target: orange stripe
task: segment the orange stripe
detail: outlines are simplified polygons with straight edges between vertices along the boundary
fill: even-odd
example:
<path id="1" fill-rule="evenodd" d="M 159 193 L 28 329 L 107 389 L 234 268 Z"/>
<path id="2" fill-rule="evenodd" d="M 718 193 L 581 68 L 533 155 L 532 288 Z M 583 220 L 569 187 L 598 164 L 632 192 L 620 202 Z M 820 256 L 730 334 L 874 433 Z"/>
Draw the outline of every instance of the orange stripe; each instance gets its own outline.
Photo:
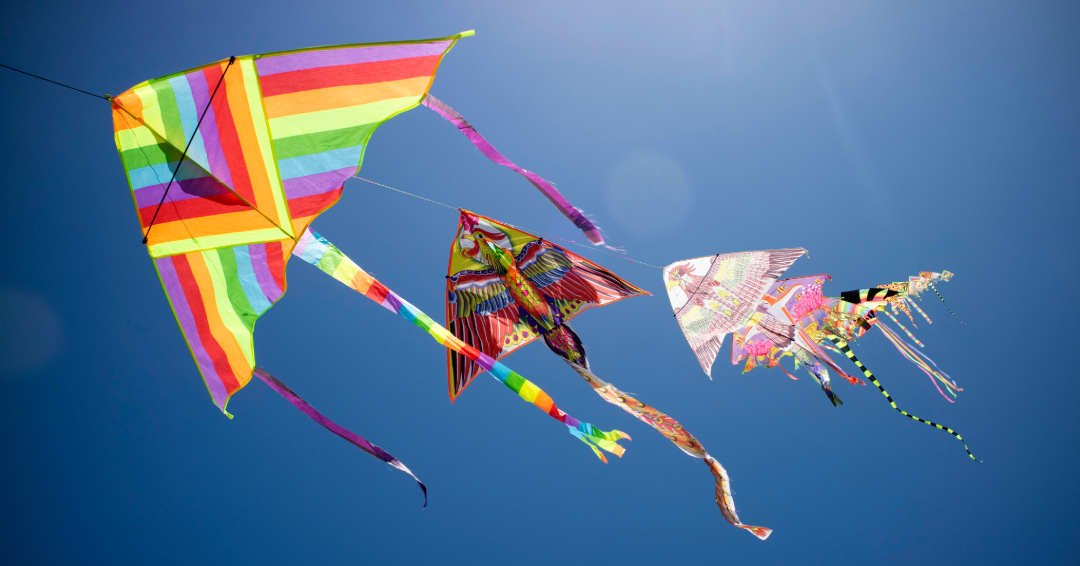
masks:
<path id="1" fill-rule="evenodd" d="M 228 95 L 228 101 L 231 111 L 234 126 L 241 145 L 241 150 L 246 166 L 250 184 L 254 193 L 256 202 L 252 203 L 269 218 L 275 219 L 279 217 L 268 176 L 254 129 L 252 118 L 252 109 L 248 104 L 246 83 L 242 72 L 227 73 L 225 79 Z"/>
<path id="2" fill-rule="evenodd" d="M 123 111 L 125 110 L 133 115 L 137 117 L 141 117 L 143 111 L 142 100 L 135 94 L 133 90 L 130 90 L 114 98 L 113 118 L 114 124 L 114 131 L 118 132 L 124 130 L 131 129 L 141 126 L 141 124 Z M 116 104 L 123 106 L 124 110 L 115 109 Z"/>
<path id="3" fill-rule="evenodd" d="M 199 288 L 212 336 L 224 351 L 234 376 L 242 388 L 250 378 L 251 368 L 242 352 L 233 335 L 224 325 L 217 307 L 211 276 L 204 260 L 204 254 L 218 252 L 204 252 L 189 255 L 190 267 Z"/>
<path id="4" fill-rule="evenodd" d="M 151 245 L 200 237 L 225 235 L 232 233 L 274 228 L 258 211 L 252 210 L 245 211 L 215 215 L 163 223 L 156 223 L 151 234 Z"/>
<path id="5" fill-rule="evenodd" d="M 370 84 L 331 87 L 266 97 L 265 102 L 268 119 L 305 113 L 360 105 L 398 97 L 419 96 L 425 93 L 431 77 L 425 76 L 407 79 Z"/>

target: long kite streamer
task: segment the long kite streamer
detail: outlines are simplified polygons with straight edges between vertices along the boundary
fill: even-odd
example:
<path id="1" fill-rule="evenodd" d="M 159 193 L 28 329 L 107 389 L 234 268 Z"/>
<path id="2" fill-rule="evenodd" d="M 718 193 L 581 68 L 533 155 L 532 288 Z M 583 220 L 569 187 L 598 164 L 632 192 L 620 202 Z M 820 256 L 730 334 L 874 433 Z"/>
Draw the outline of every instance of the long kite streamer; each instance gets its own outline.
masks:
<path id="1" fill-rule="evenodd" d="M 365 272 L 330 242 L 308 228 L 293 251 L 294 255 L 315 266 L 344 284 L 431 334 L 434 339 L 447 348 L 471 360 L 524 399 L 567 426 L 571 434 L 589 445 L 599 458 L 606 463 L 607 459 L 598 449 L 602 449 L 621 457 L 625 449 L 616 442 L 629 436 L 619 431 L 604 432 L 587 423 L 579 421 L 556 407 L 551 398 L 534 384 L 491 357 L 463 342 L 443 327 Z"/>
<path id="2" fill-rule="evenodd" d="M 584 259 L 561 247 L 494 220 L 462 210 L 457 235 L 452 246 L 447 285 L 447 324 L 460 339 L 496 358 L 505 356 L 527 343 L 539 338 L 588 383 L 606 401 L 618 406 L 657 430 L 688 455 L 704 459 L 714 477 L 716 502 L 726 520 L 763 540 L 771 534 L 771 529 L 743 524 L 736 513 L 727 472 L 682 425 L 667 415 L 624 393 L 592 373 L 582 341 L 569 325 L 569 320 L 587 309 L 647 293 L 605 269 Z M 480 369 L 467 361 L 452 355 L 448 358 L 449 386 L 452 397 L 458 395 Z"/>
<path id="3" fill-rule="evenodd" d="M 846 341 L 835 335 L 830 334 L 825 337 L 835 344 L 863 373 L 880 391 L 886 398 L 892 407 L 905 416 L 912 419 L 949 433 L 961 442 L 964 446 L 965 450 L 971 459 L 977 461 L 959 434 L 953 430 L 949 428 L 939 424 L 919 418 L 899 408 L 896 403 L 870 371 L 858 360 L 850 349 Z"/>
<path id="4" fill-rule="evenodd" d="M 410 475 L 418 483 L 424 494 L 424 507 L 427 507 L 427 487 L 402 462 L 382 449 L 356 434 L 338 425 L 317 411 L 284 384 L 261 368 L 255 367 L 252 374 L 258 377 L 302 412 L 330 431 L 371 455 Z"/>
<path id="5" fill-rule="evenodd" d="M 578 227 L 593 244 L 602 245 L 604 240 L 599 228 L 576 207 L 572 205 L 548 182 L 536 174 L 521 168 L 506 158 L 499 152 L 460 114 L 448 105 L 429 94 L 423 99 L 422 104 L 430 108 L 455 125 L 484 155 L 497 164 L 510 168 L 524 177 L 559 209 L 559 211 Z"/>

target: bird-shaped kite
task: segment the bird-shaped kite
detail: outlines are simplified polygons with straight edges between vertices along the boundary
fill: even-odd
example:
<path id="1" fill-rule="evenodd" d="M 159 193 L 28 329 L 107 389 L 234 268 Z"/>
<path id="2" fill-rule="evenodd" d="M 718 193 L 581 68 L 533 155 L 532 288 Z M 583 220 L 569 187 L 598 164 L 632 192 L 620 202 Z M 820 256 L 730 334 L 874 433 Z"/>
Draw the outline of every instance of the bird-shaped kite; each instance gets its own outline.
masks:
<path id="1" fill-rule="evenodd" d="M 726 521 L 765 540 L 771 533 L 770 529 L 742 524 L 734 508 L 727 472 L 704 448 L 701 444 L 674 419 L 626 394 L 593 374 L 581 340 L 568 324 L 569 320 L 588 308 L 647 293 L 605 269 L 559 246 L 509 225 L 462 210 L 451 253 L 447 284 L 447 325 L 454 335 L 472 347 L 495 359 L 502 358 L 525 344 L 539 338 L 588 382 L 603 399 L 622 408 L 659 431 L 689 455 L 704 459 L 715 479 L 717 503 Z M 481 369 L 472 359 L 450 351 L 448 359 L 449 389 L 452 400 L 459 395 Z"/>
<path id="2" fill-rule="evenodd" d="M 832 390 L 827 367 L 853 384 L 866 384 L 861 380 L 847 374 L 830 358 L 824 348 L 832 349 L 847 356 L 886 397 L 892 407 L 907 417 L 948 432 L 963 442 L 962 437 L 950 428 L 916 417 L 900 409 L 873 374 L 853 355 L 848 344 L 877 323 L 875 311 L 885 312 L 885 305 L 911 313 L 906 307 L 909 303 L 930 320 L 910 298 L 933 285 L 936 280 L 948 281 L 952 273 L 924 272 L 906 282 L 842 293 L 841 298 L 823 297 L 822 286 L 830 277 L 824 274 L 781 280 L 777 279 L 806 250 L 795 248 L 733 253 L 679 261 L 664 268 L 664 280 L 677 321 L 702 367 L 711 379 L 711 369 L 727 334 L 733 334 L 731 362 L 736 366 L 745 360 L 744 373 L 759 366 L 778 367 L 794 379 L 779 361 L 789 355 L 806 368 L 835 407 L 843 404 Z M 904 345 L 901 339 L 883 325 L 877 325 L 901 353 L 933 378 L 945 384 L 951 393 L 957 387 L 943 372 L 930 368 L 920 357 L 933 364 L 932 360 Z"/>

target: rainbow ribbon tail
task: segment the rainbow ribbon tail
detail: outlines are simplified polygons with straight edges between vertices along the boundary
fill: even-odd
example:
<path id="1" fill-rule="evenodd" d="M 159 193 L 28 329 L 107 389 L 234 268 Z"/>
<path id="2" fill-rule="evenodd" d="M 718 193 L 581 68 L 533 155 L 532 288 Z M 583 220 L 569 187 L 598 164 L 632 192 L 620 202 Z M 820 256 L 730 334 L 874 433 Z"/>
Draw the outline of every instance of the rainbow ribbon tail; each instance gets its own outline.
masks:
<path id="1" fill-rule="evenodd" d="M 327 429 L 362 450 L 400 470 L 411 476 L 418 484 L 424 495 L 424 507 L 427 507 L 427 490 L 425 485 L 399 460 L 382 449 L 356 434 L 338 425 L 317 411 L 301 398 L 287 386 L 261 368 L 255 367 L 252 374 L 259 378 L 302 412 Z"/>
<path id="2" fill-rule="evenodd" d="M 604 238 L 599 228 L 578 208 L 572 205 L 548 182 L 536 174 L 521 168 L 502 155 L 460 114 L 452 108 L 429 93 L 420 103 L 434 111 L 453 124 L 475 145 L 478 150 L 495 163 L 510 168 L 524 177 L 550 201 L 562 214 L 579 228 L 593 244 L 604 245 Z"/>
<path id="3" fill-rule="evenodd" d="M 716 502 L 726 520 L 733 526 L 747 530 L 761 540 L 765 540 L 773 533 L 772 529 L 763 527 L 746 525 L 741 522 L 736 512 L 733 502 L 733 498 L 730 488 L 730 479 L 725 469 L 716 459 L 710 456 L 705 456 L 704 460 L 714 477 L 716 482 L 715 492 L 716 496 Z"/>
<path id="4" fill-rule="evenodd" d="M 590 447 L 593 451 L 604 463 L 608 463 L 600 448 L 621 458 L 625 452 L 625 448 L 616 442 L 622 439 L 633 440 L 626 433 L 616 430 L 606 432 L 596 428 L 592 424 L 579 422 L 576 428 L 567 424 L 570 433 Z"/>

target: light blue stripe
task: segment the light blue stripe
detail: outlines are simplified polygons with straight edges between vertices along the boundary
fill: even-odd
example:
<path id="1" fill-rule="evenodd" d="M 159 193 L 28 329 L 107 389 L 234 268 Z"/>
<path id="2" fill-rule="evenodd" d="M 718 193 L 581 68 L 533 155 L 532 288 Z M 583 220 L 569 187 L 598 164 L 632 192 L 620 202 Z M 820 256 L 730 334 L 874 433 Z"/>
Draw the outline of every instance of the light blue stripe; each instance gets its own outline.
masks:
<path id="1" fill-rule="evenodd" d="M 191 138 L 198 124 L 199 110 L 195 105 L 190 85 L 186 76 L 178 76 L 169 80 L 179 112 L 185 138 L 185 142 Z M 191 159 L 209 171 L 208 160 L 203 139 L 200 132 L 191 143 L 186 159 Z"/>
<path id="2" fill-rule="evenodd" d="M 238 277 L 244 292 L 250 304 L 257 314 L 261 314 L 267 310 L 272 304 L 264 295 L 253 268 L 251 257 L 247 246 L 236 246 L 233 249 L 237 265 Z"/>
<path id="3" fill-rule="evenodd" d="M 171 162 L 134 169 L 128 172 L 133 189 L 137 189 L 160 184 L 167 184 L 172 177 L 176 162 Z M 175 180 L 186 180 L 209 176 L 198 164 L 190 162 L 185 159 Z"/>
<path id="4" fill-rule="evenodd" d="M 314 174 L 323 173 L 349 167 L 354 167 L 358 166 L 363 148 L 363 145 L 327 151 L 315 154 L 280 160 L 278 161 L 282 179 L 285 180 Z"/>
<path id="5" fill-rule="evenodd" d="M 500 362 L 496 361 L 491 370 L 488 370 L 488 372 L 502 382 L 505 383 L 507 378 L 511 375 L 511 370 L 506 366 Z"/>
<path id="6" fill-rule="evenodd" d="M 311 242 L 304 251 L 301 257 L 303 260 L 313 265 L 317 266 L 322 257 L 328 248 L 327 244 L 321 238 Z"/>

